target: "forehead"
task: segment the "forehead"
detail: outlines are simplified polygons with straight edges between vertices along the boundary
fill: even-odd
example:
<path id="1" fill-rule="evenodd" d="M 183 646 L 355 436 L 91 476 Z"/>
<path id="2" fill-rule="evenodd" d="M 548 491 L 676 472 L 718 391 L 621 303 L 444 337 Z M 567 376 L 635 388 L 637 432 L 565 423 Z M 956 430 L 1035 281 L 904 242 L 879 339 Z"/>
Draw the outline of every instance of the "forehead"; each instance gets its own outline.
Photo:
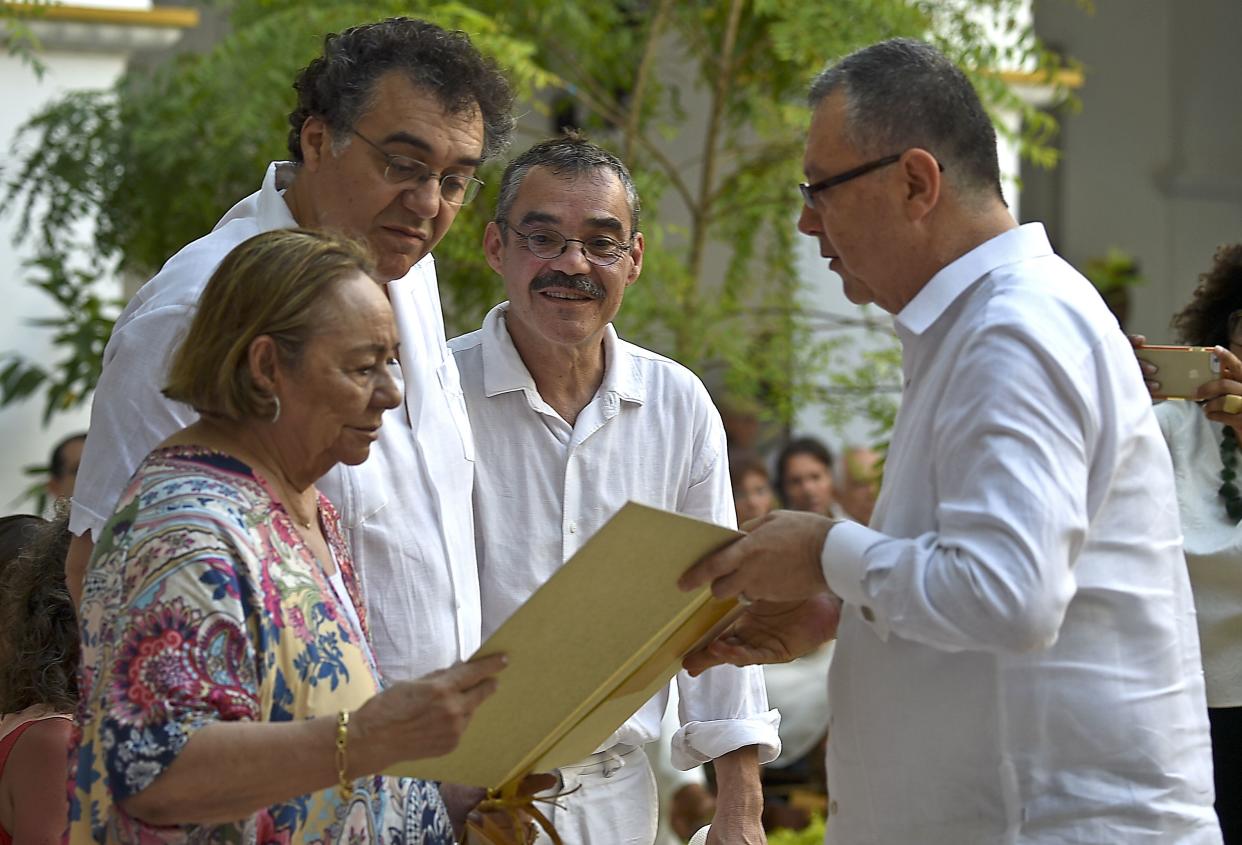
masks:
<path id="1" fill-rule="evenodd" d="M 321 304 L 321 314 L 331 315 L 319 337 L 332 338 L 334 342 L 395 342 L 395 328 L 391 306 L 381 286 L 371 278 L 360 272 L 356 272 L 334 284 Z"/>
<path id="2" fill-rule="evenodd" d="M 400 143 L 404 140 L 411 139 L 431 147 L 430 151 L 477 159 L 481 156 L 484 137 L 483 118 L 477 106 L 460 111 L 449 111 L 428 88 L 416 84 L 399 71 L 390 71 L 377 79 L 373 85 L 367 106 L 357 121 L 377 143 Z"/>
<path id="3" fill-rule="evenodd" d="M 845 109 L 844 94 L 835 91 L 823 99 L 816 107 L 812 115 L 803 162 L 804 173 L 812 180 L 825 177 L 840 170 L 840 164 L 849 159 L 853 151 L 844 135 Z"/>
<path id="4" fill-rule="evenodd" d="M 604 168 L 578 175 L 559 175 L 547 167 L 537 166 L 531 169 L 520 184 L 511 215 L 513 222 L 542 222 L 550 225 L 577 226 L 607 225 L 608 221 L 621 224 L 623 230 L 628 230 L 630 211 L 624 187 L 616 174 Z"/>

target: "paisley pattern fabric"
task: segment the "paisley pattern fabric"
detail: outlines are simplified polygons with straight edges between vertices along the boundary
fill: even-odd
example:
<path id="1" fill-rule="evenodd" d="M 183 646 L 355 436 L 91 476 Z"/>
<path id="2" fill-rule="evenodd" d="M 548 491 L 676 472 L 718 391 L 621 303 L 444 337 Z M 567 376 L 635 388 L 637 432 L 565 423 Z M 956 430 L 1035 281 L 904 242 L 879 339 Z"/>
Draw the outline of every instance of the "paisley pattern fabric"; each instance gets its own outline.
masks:
<path id="1" fill-rule="evenodd" d="M 423 781 L 376 776 L 357 780 L 347 800 L 334 788 L 298 797 L 231 824 L 155 828 L 128 817 L 117 803 L 149 786 L 200 728 L 221 720 L 279 721 L 334 716 L 341 709 L 356 709 L 381 688 L 364 642 L 366 621 L 356 575 L 332 505 L 320 496 L 320 521 L 364 630 L 357 630 L 290 518 L 259 477 L 234 458 L 204 450 L 174 447 L 153 451 L 136 472 L 116 512 L 100 534 L 86 581 L 80 616 L 83 647 L 75 771 L 70 804 L 70 843 L 228 843 L 232 845 L 436 845 L 453 841 L 437 786 Z"/>

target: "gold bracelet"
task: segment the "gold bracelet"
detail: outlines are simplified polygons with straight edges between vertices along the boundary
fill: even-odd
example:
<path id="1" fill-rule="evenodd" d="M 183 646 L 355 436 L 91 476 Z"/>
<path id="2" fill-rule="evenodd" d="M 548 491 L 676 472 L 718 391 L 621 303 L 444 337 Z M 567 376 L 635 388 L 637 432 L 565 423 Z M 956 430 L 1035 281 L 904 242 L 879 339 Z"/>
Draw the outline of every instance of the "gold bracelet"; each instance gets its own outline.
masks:
<path id="1" fill-rule="evenodd" d="M 348 801 L 352 794 L 354 785 L 347 775 L 347 749 L 348 727 L 351 713 L 347 710 L 341 710 L 338 715 L 335 744 L 336 748 L 335 756 L 339 781 L 339 787 L 342 799 Z"/>

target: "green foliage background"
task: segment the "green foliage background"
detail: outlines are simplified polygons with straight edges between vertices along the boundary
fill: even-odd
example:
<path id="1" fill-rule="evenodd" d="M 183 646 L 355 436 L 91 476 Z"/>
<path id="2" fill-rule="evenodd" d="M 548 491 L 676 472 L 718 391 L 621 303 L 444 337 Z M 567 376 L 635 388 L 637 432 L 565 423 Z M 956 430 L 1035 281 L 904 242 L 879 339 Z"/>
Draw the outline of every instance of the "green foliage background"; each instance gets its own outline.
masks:
<path id="1" fill-rule="evenodd" d="M 150 73 L 133 70 L 111 91 L 70 93 L 35 117 L 21 132 L 17 167 L 7 179 L 5 203 L 39 251 L 30 278 L 54 298 L 63 316 L 51 322 L 65 359 L 47 368 L 11 353 L 0 359 L 0 406 L 43 391 L 46 417 L 85 399 L 98 376 L 103 344 L 120 304 L 99 299 L 90 282 L 115 271 L 145 279 L 183 245 L 206 233 L 234 202 L 257 188 L 268 160 L 284 158 L 294 74 L 320 50 L 323 34 L 390 15 L 412 14 L 467 33 L 507 70 L 533 123 L 552 131 L 550 114 L 572 108 L 573 122 L 630 163 L 644 200 L 647 261 L 642 280 L 631 289 L 617 323 L 622 334 L 723 380 L 734 395 L 757 398 L 773 419 L 789 424 L 798 405 L 827 398 L 833 420 L 867 414 L 881 438 L 893 413 L 891 340 L 860 363 L 833 372 L 842 341 L 815 329 L 800 303 L 794 246 L 807 82 L 827 61 L 894 34 L 930 38 L 963 65 L 992 105 L 1026 113 L 1025 152 L 1049 164 L 1048 118 L 1023 106 L 991 69 L 1058 63 L 1025 32 L 1014 49 L 998 49 L 977 21 L 980 10 L 1016 32 L 1020 0 L 837 0 L 809 5 L 798 0 L 622 0 L 607 2 L 478 0 L 422 3 L 238 0 L 227 4 L 232 32 L 206 54 L 186 54 Z M 499 162 L 480 174 L 490 188 L 464 210 L 436 255 L 450 333 L 473 329 L 503 292 L 477 246 L 494 202 Z M 69 234 L 82 218 L 98 221 L 88 242 L 75 244 Z"/>

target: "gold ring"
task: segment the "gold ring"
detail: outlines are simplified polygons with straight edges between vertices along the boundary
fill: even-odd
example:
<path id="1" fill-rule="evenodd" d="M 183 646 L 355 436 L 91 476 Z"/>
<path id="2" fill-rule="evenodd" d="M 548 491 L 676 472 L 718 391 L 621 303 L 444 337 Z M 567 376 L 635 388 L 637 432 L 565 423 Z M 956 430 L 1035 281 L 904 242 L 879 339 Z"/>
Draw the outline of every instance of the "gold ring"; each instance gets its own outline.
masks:
<path id="1" fill-rule="evenodd" d="M 1221 408 L 1222 412 L 1227 414 L 1234 415 L 1242 411 L 1242 396 L 1230 394 L 1225 396 Z"/>

